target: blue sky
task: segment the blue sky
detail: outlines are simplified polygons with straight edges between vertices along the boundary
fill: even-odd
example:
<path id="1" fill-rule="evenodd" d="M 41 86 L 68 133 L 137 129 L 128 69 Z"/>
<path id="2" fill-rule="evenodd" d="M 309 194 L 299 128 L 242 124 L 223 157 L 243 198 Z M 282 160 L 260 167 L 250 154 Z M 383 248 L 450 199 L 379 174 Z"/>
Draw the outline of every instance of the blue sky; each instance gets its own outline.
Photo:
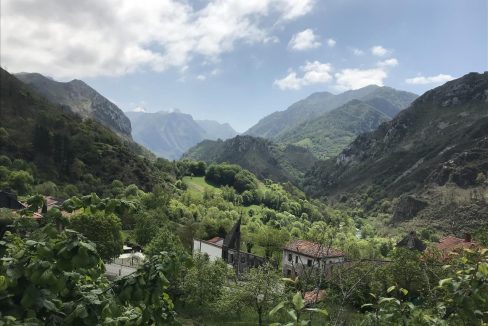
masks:
<path id="1" fill-rule="evenodd" d="M 410 91 L 420 94 L 429 89 L 472 71 L 488 71 L 488 9 L 486 0 L 401 1 L 381 0 L 358 1 L 348 0 L 224 0 L 202 1 L 153 0 L 141 1 L 119 0 L 85 0 L 77 3 L 51 0 L 7 0 L 1 2 L 1 66 L 12 72 L 39 72 L 59 80 L 82 79 L 124 110 L 143 109 L 147 111 L 178 109 L 200 119 L 210 119 L 229 123 L 238 131 L 244 131 L 267 114 L 284 109 L 294 102 L 317 91 L 339 92 L 373 83 Z"/>

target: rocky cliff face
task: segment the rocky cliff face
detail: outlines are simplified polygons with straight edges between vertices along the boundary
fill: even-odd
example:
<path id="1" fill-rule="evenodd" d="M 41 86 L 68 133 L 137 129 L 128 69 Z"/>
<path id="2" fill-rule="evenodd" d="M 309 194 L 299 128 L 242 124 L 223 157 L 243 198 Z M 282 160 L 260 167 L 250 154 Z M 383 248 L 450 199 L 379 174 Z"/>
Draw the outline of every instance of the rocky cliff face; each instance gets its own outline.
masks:
<path id="1" fill-rule="evenodd" d="M 416 226 L 427 225 L 449 232 L 464 230 L 470 232 L 487 221 L 486 212 L 488 208 L 488 108 L 488 72 L 484 73 L 472 73 L 427 92 L 412 103 L 410 107 L 399 113 L 394 119 L 379 126 L 375 131 L 359 136 L 335 158 L 317 163 L 306 175 L 305 186 L 308 193 L 317 196 L 327 196 L 332 199 L 347 198 L 354 200 L 369 200 L 374 205 L 384 200 L 392 203 L 392 223 L 411 223 Z"/>
<path id="2" fill-rule="evenodd" d="M 25 83 L 32 89 L 55 104 L 61 105 L 85 119 L 89 118 L 94 119 L 123 137 L 131 138 L 131 125 L 130 121 L 120 108 L 82 81 L 77 79 L 65 83 L 55 81 L 40 74 L 34 73 L 21 73 L 14 76 Z"/>

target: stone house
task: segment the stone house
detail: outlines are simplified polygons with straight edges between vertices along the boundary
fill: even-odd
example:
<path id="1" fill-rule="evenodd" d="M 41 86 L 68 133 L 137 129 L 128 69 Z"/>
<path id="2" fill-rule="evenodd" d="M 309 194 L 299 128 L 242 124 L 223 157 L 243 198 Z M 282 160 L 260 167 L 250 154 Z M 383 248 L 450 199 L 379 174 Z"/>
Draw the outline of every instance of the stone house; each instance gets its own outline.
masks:
<path id="1" fill-rule="evenodd" d="M 321 244 L 304 240 L 292 240 L 285 245 L 283 249 L 282 264 L 282 273 L 287 277 L 293 277 L 302 275 L 307 269 L 318 269 L 327 273 L 331 271 L 334 266 L 345 262 L 345 254 L 341 251 L 334 248 L 325 246 Z"/>

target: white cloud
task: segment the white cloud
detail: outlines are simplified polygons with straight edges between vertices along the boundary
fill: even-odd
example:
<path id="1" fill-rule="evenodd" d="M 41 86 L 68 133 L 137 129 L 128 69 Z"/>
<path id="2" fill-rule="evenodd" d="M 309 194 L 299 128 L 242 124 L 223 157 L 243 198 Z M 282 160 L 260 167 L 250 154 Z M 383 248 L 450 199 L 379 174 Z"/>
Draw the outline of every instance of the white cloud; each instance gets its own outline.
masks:
<path id="1" fill-rule="evenodd" d="M 275 85 L 282 90 L 296 90 L 300 89 L 304 86 L 315 84 L 324 83 L 331 81 L 333 77 L 331 73 L 332 69 L 332 65 L 329 63 L 322 63 L 318 61 L 310 62 L 307 61 L 300 69 L 303 73 L 302 77 L 299 77 L 296 72 L 292 71 L 285 77 L 281 79 L 273 81 Z"/>
<path id="2" fill-rule="evenodd" d="M 198 59 L 216 62 L 223 53 L 231 52 L 241 42 L 252 44 L 272 42 L 277 39 L 269 33 L 276 23 L 284 24 L 308 13 L 313 7 L 315 0 L 210 0 L 198 9 L 186 1 L 170 0 L 148 0 L 144 1 L 122 0 L 95 0 L 71 1 L 45 0 L 41 1 L 23 0 L 2 0 L 0 27 L 2 34 L 0 41 L 2 66 L 13 72 L 33 71 L 51 75 L 57 78 L 90 77 L 102 75 L 120 75 L 144 69 L 163 71 L 172 67 L 183 68 Z"/>
<path id="3" fill-rule="evenodd" d="M 207 77 L 205 75 L 201 74 L 196 77 L 196 78 L 201 81 L 203 81 L 207 79 Z"/>
<path id="4" fill-rule="evenodd" d="M 302 86 L 302 82 L 300 78 L 298 78 L 296 73 L 294 72 L 290 72 L 287 76 L 281 79 L 277 80 L 274 81 L 274 85 L 275 85 L 282 90 L 297 90 L 301 88 Z"/>
<path id="5" fill-rule="evenodd" d="M 299 51 L 307 50 L 317 48 L 322 44 L 318 41 L 318 37 L 314 34 L 314 30 L 308 29 L 304 30 L 304 31 L 294 34 L 291 39 L 288 45 L 291 49 Z"/>
<path id="6" fill-rule="evenodd" d="M 383 57 L 391 54 L 391 50 L 387 50 L 387 49 L 380 45 L 376 46 L 373 46 L 371 49 L 371 53 L 376 56 L 381 57 Z"/>
<path id="7" fill-rule="evenodd" d="M 139 106 L 135 108 L 134 107 L 133 112 L 147 112 L 145 108 L 140 106 Z"/>
<path id="8" fill-rule="evenodd" d="M 453 79 L 454 79 L 454 77 L 450 75 L 446 74 L 439 74 L 435 76 L 419 76 L 411 78 L 406 79 L 405 82 L 409 84 L 419 85 L 434 84 L 439 84 L 444 83 Z"/>
<path id="9" fill-rule="evenodd" d="M 383 61 L 380 61 L 376 64 L 380 67 L 394 67 L 398 65 L 398 60 L 395 58 L 391 58 Z"/>
<path id="10" fill-rule="evenodd" d="M 336 82 L 336 88 L 339 90 L 343 90 L 358 89 L 372 84 L 380 86 L 384 85 L 384 80 L 387 76 L 387 71 L 383 68 L 374 68 L 370 69 L 344 69 L 339 72 L 335 74 Z"/>
<path id="11" fill-rule="evenodd" d="M 357 56 L 361 56 L 365 54 L 364 51 L 357 48 L 353 48 L 353 54 Z"/>
<path id="12" fill-rule="evenodd" d="M 332 48 L 333 47 L 336 45 L 336 41 L 334 39 L 330 38 L 327 40 L 327 45 Z"/>

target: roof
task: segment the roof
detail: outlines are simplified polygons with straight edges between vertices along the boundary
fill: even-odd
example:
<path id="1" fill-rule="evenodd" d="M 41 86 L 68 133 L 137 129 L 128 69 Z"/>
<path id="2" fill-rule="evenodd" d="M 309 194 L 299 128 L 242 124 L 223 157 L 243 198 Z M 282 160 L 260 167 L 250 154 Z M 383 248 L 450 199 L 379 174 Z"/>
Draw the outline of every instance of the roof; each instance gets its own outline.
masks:
<path id="1" fill-rule="evenodd" d="M 474 248 L 479 246 L 480 245 L 476 242 L 469 239 L 464 239 L 452 236 L 448 236 L 444 238 L 440 240 L 441 241 L 434 246 L 439 250 L 446 252 L 451 252 L 464 249 Z"/>
<path id="2" fill-rule="evenodd" d="M 292 251 L 301 254 L 311 257 L 317 258 L 330 257 L 342 257 L 346 255 L 341 251 L 331 247 L 327 248 L 327 247 L 318 243 L 313 242 L 305 240 L 293 240 L 284 245 L 284 250 Z"/>
<path id="3" fill-rule="evenodd" d="M 408 234 L 400 241 L 397 243 L 397 247 L 405 247 L 409 249 L 415 249 L 419 251 L 423 251 L 426 249 L 426 245 L 419 239 L 414 231 L 413 231 Z"/>
<path id="4" fill-rule="evenodd" d="M 44 198 L 46 201 L 46 205 L 48 209 L 50 209 L 56 206 L 60 201 L 60 200 L 51 196 L 45 196 Z"/>
<path id="5" fill-rule="evenodd" d="M 313 304 L 322 301 L 325 297 L 325 290 L 312 290 L 314 291 L 305 292 L 304 295 L 304 300 L 306 304 Z"/>
<path id="6" fill-rule="evenodd" d="M 206 241 L 206 242 L 221 246 L 222 246 L 224 239 L 224 238 L 219 237 L 215 237 L 213 238 L 212 238 Z"/>

